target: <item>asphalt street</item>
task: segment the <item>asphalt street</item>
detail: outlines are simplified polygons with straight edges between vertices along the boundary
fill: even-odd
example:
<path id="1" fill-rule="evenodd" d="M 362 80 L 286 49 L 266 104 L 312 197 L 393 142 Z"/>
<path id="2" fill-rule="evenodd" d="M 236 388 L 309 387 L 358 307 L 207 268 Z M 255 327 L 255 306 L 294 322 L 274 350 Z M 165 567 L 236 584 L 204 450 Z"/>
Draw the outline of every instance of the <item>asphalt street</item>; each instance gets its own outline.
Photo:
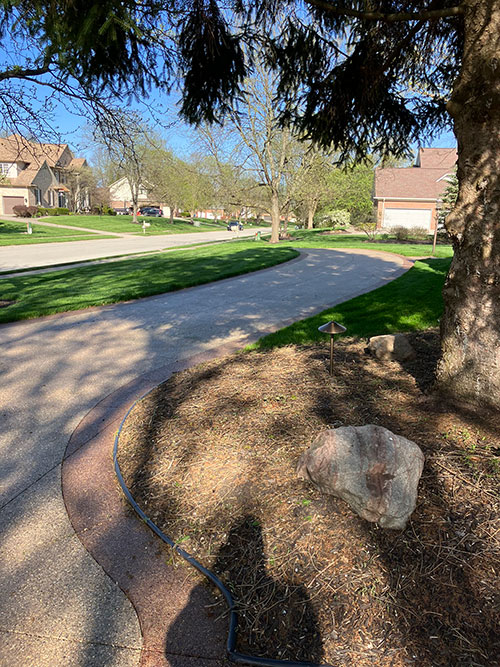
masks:
<path id="1" fill-rule="evenodd" d="M 27 268 L 48 266 L 66 263 L 158 250 L 177 247 L 210 241 L 221 241 L 239 238 L 253 238 L 258 230 L 256 227 L 238 232 L 218 231 L 165 235 L 123 236 L 115 238 L 80 241 L 13 246 L 0 246 L 0 271 L 13 271 Z M 263 228 L 263 233 L 270 230 Z"/>

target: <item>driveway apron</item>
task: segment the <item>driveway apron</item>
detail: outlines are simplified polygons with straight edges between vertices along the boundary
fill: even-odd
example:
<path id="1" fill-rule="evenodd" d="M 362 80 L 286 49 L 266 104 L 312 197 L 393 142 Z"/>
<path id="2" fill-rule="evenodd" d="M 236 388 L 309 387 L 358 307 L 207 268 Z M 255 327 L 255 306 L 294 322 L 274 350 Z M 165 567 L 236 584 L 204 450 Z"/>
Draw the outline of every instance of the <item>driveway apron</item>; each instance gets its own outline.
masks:
<path id="1" fill-rule="evenodd" d="M 255 273 L 177 292 L 135 301 L 0 326 L 0 418 L 2 423 L 0 446 L 0 662 L 3 666 L 138 665 L 142 641 L 136 614 L 127 597 L 83 548 L 68 519 L 61 493 L 61 461 L 70 436 L 87 412 L 106 396 L 144 374 L 163 367 L 173 367 L 195 355 L 210 356 L 222 348 L 241 347 L 271 331 L 377 287 L 402 274 L 411 265 L 401 257 L 384 253 L 349 251 L 311 250 L 289 263 Z"/>

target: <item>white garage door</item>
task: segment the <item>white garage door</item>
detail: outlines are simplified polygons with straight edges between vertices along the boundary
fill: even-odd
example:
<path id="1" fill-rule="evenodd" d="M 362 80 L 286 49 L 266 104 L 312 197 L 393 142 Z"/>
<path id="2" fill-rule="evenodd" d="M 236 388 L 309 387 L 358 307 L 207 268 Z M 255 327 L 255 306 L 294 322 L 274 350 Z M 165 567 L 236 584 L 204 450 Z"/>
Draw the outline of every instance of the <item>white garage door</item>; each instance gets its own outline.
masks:
<path id="1" fill-rule="evenodd" d="M 423 227 L 430 230 L 432 210 L 426 209 L 412 209 L 390 208 L 385 208 L 384 212 L 383 227 L 388 228 L 399 226 L 408 227 Z"/>

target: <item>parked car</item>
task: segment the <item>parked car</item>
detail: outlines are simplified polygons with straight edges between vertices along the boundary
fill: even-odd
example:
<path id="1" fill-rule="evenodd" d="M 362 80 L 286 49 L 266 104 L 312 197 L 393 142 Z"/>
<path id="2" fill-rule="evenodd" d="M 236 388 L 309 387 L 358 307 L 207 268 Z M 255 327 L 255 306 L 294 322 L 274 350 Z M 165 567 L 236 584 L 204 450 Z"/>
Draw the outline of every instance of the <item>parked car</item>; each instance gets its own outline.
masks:
<path id="1" fill-rule="evenodd" d="M 227 231 L 234 231 L 243 230 L 243 225 L 239 222 L 236 220 L 232 220 L 234 221 L 229 221 L 227 227 Z"/>
<path id="2" fill-rule="evenodd" d="M 161 209 L 161 208 L 153 206 L 148 206 L 144 207 L 141 207 L 139 214 L 143 216 L 150 217 L 163 217 L 163 213 Z"/>
<path id="3" fill-rule="evenodd" d="M 115 211 L 117 215 L 127 215 L 129 214 L 129 210 L 126 208 L 114 208 L 114 212 Z"/>

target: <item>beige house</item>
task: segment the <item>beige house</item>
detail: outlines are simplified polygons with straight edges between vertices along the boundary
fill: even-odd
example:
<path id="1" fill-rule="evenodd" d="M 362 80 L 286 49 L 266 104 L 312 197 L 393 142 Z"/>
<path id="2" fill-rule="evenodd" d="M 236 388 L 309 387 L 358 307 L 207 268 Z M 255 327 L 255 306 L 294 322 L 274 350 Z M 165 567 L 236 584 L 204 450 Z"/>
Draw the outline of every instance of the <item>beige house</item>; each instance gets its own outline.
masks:
<path id="1" fill-rule="evenodd" d="M 124 208 L 130 208 L 132 205 L 132 192 L 129 180 L 125 177 L 123 177 L 109 185 L 110 201 L 110 206 L 117 209 Z M 150 200 L 146 187 L 139 185 L 137 196 L 139 206 L 152 203 Z"/>
<path id="2" fill-rule="evenodd" d="M 132 206 L 132 192 L 130 183 L 127 177 L 123 177 L 109 185 L 110 201 L 110 206 L 115 209 L 130 209 Z M 170 215 L 170 208 L 166 205 L 157 201 L 148 190 L 146 186 L 142 184 L 138 186 L 137 199 L 139 208 L 146 206 L 159 206 L 162 210 L 164 216 L 167 217 Z"/>
<path id="3" fill-rule="evenodd" d="M 375 170 L 374 198 L 377 209 L 377 229 L 390 228 L 399 226 L 410 227 L 423 227 L 431 232 L 436 228 L 438 203 L 449 184 L 450 177 L 454 172 L 457 157 L 456 148 L 420 148 L 414 166 L 407 168 L 379 168 Z"/>
<path id="4" fill-rule="evenodd" d="M 30 141 L 19 135 L 14 134 L 0 140 L 0 214 L 12 214 L 14 206 L 18 205 L 51 207 L 67 207 L 69 190 L 66 184 L 70 175 L 88 165 L 84 158 L 75 158 L 67 144 L 45 144 Z"/>

